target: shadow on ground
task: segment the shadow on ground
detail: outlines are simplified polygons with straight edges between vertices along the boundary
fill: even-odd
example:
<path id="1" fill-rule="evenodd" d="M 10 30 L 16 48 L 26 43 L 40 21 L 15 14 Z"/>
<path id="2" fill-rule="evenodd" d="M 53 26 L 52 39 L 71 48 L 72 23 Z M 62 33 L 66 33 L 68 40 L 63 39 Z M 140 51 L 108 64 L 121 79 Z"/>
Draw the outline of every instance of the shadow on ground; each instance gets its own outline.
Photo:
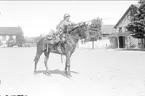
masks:
<path id="1" fill-rule="evenodd" d="M 46 70 L 39 70 L 34 74 L 39 74 L 44 73 L 42 74 L 49 75 L 56 74 L 61 75 L 67 77 L 65 73 L 65 71 L 60 71 L 59 69 L 55 69 L 53 70 L 49 70 L 49 74 L 46 74 Z M 74 71 L 70 71 L 70 72 L 76 74 L 80 74 L 78 72 Z"/>
<path id="2" fill-rule="evenodd" d="M 145 49 L 116 49 L 116 51 L 145 51 Z"/>

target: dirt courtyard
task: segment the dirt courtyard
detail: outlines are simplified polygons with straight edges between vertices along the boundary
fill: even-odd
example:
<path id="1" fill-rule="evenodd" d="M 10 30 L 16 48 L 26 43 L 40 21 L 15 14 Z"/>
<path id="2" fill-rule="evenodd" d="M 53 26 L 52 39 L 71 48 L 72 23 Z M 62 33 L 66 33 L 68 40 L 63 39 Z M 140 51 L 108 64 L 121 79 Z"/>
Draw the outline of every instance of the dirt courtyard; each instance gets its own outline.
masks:
<path id="1" fill-rule="evenodd" d="M 65 77 L 63 73 L 64 69 L 65 62 L 65 57 L 63 57 L 63 63 L 61 63 L 61 56 L 54 54 L 50 54 L 50 57 L 48 61 L 49 71 L 50 69 L 51 76 L 46 76 L 48 75 L 43 74 L 43 70 L 45 70 L 44 63 L 44 55 L 42 55 L 38 64 L 37 68 L 39 71 L 39 73 L 34 75 L 33 73 L 34 69 L 34 62 L 33 62 L 36 52 L 36 47 L 32 48 L 0 48 L 0 61 L 1 59 L 0 66 L 0 95 L 16 95 L 39 96 L 145 96 L 145 51 L 116 51 L 108 49 L 97 49 L 93 50 L 89 49 L 81 48 L 76 49 L 76 50 L 72 56 L 71 61 L 71 71 L 72 77 L 69 79 Z"/>

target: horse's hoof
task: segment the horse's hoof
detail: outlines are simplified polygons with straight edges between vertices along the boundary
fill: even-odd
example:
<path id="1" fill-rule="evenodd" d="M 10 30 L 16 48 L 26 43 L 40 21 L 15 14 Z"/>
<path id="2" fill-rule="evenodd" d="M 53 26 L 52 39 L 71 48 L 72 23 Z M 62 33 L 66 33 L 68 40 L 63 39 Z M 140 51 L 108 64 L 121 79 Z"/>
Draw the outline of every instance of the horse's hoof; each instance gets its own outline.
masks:
<path id="1" fill-rule="evenodd" d="M 69 78 L 73 76 L 71 74 L 67 74 L 67 78 L 68 76 Z"/>
<path id="2" fill-rule="evenodd" d="M 71 75 L 67 75 L 65 76 L 69 79 L 71 79 Z"/>
<path id="3" fill-rule="evenodd" d="M 72 77 L 71 73 L 70 75 L 69 73 L 69 77 Z"/>
<path id="4" fill-rule="evenodd" d="M 43 73 L 46 75 L 51 76 L 49 71 L 47 71 Z"/>
<path id="5" fill-rule="evenodd" d="M 66 77 L 68 74 L 67 72 L 64 73 Z"/>
<path id="6" fill-rule="evenodd" d="M 69 78 L 73 76 L 69 73 L 65 72 L 66 77 Z"/>
<path id="7" fill-rule="evenodd" d="M 37 74 L 37 71 L 34 71 L 33 75 L 34 73 L 34 75 Z"/>

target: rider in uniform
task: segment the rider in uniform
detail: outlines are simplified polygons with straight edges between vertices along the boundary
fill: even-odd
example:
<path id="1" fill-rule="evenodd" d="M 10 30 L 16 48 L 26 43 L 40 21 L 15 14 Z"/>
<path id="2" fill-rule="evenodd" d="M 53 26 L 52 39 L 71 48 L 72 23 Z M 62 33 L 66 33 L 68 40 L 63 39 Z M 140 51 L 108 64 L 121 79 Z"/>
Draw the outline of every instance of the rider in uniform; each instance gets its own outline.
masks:
<path id="1" fill-rule="evenodd" d="M 54 41 L 53 42 L 52 44 L 60 42 L 64 42 L 66 40 L 65 36 L 66 38 L 66 34 L 68 30 L 68 26 L 72 24 L 70 21 L 70 15 L 68 14 L 64 14 L 63 20 L 61 21 L 60 22 L 57 26 L 56 29 L 56 31 L 52 31 L 50 35 L 49 33 L 47 36 L 47 38 L 51 35 L 52 35 L 55 37 L 55 41 L 54 39 L 50 41 Z M 56 36 L 54 36 L 54 35 L 55 35 Z M 51 38 L 51 37 L 50 36 L 50 38 Z M 59 49 L 59 51 L 60 51 L 60 50 Z"/>
<path id="2" fill-rule="evenodd" d="M 56 30 L 56 34 L 58 34 L 58 36 L 57 37 L 60 37 L 60 35 L 65 35 L 62 33 L 67 33 L 68 30 L 67 29 L 69 25 L 71 25 L 70 19 L 70 15 L 68 14 L 64 14 L 63 20 L 57 25 Z M 59 41 L 61 40 L 59 39 L 63 39 L 63 38 L 57 38 L 58 40 Z M 62 40 L 62 41 L 63 41 L 64 40 Z"/>
<path id="3" fill-rule="evenodd" d="M 64 14 L 63 20 L 61 21 L 60 22 L 57 26 L 56 29 L 56 38 L 58 42 L 61 42 L 59 46 L 61 47 L 59 48 L 63 47 L 61 45 L 61 43 L 65 42 L 67 38 L 66 37 L 67 32 L 68 30 L 68 26 L 72 25 L 71 24 L 70 19 L 70 15 L 68 14 Z"/>

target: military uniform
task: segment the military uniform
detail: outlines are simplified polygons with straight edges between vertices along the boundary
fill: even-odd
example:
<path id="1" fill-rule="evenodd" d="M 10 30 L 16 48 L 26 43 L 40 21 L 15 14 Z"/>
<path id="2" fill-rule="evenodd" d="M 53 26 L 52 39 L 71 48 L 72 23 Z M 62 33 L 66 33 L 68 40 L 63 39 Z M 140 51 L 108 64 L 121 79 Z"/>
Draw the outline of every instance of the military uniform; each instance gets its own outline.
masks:
<path id="1" fill-rule="evenodd" d="M 56 30 L 57 31 L 51 31 L 51 33 L 46 36 L 48 40 L 49 39 L 51 40 L 49 41 L 54 41 L 52 42 L 48 42 L 52 44 L 53 43 L 53 44 L 56 43 L 61 42 L 65 42 L 66 40 L 65 36 L 66 37 L 65 33 L 64 35 L 63 33 L 67 32 L 67 28 L 71 23 L 69 20 L 70 15 L 69 14 L 65 14 L 64 17 L 64 19 L 57 25 Z M 54 35 L 55 35 L 55 36 L 54 37 Z M 51 37 L 52 37 L 53 38 L 51 38 Z"/>
<path id="2" fill-rule="evenodd" d="M 65 19 L 61 21 L 56 28 L 57 32 L 56 30 L 56 33 L 61 33 L 59 34 L 63 33 L 65 26 L 67 26 L 71 24 L 71 22 L 66 18 L 70 16 L 69 15 L 65 18 L 63 18 Z"/>
<path id="3" fill-rule="evenodd" d="M 64 17 L 64 19 L 60 22 L 56 28 L 56 32 L 57 36 L 56 37 L 57 41 L 60 41 L 61 42 L 59 46 L 60 46 L 61 50 L 58 51 L 61 51 L 62 49 L 61 43 L 64 43 L 66 40 L 66 34 L 68 30 L 67 31 L 69 24 L 70 26 L 71 22 L 69 20 L 70 15 L 69 14 L 65 14 Z"/>

